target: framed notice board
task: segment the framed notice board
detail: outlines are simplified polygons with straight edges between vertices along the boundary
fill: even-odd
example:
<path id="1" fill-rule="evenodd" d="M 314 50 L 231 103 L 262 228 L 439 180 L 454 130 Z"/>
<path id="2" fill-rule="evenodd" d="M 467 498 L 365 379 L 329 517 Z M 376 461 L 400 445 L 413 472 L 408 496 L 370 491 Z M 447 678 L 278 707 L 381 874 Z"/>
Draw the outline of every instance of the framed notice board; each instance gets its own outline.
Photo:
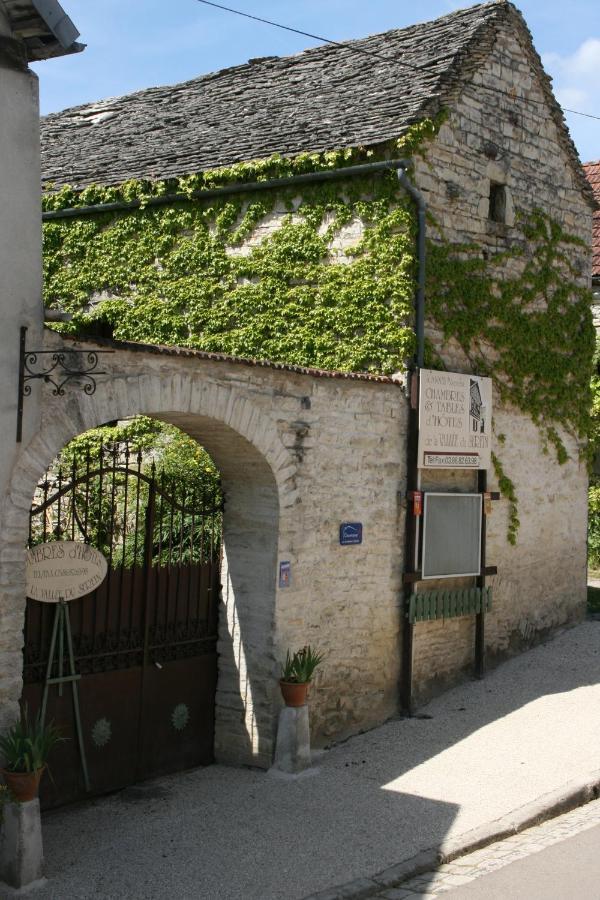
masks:
<path id="1" fill-rule="evenodd" d="M 480 575 L 481 569 L 482 499 L 482 494 L 425 492 L 424 500 L 421 571 L 423 579 Z"/>

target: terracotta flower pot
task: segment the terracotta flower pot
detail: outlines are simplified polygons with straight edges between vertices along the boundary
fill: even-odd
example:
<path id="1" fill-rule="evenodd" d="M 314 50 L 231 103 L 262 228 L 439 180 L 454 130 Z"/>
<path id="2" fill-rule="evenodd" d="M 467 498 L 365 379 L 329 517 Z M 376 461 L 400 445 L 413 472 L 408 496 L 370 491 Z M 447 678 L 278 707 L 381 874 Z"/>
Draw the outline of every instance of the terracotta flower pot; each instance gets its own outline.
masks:
<path id="1" fill-rule="evenodd" d="M 27 773 L 13 772 L 2 768 L 0 771 L 13 798 L 18 802 L 26 802 L 35 799 L 38 795 L 40 781 L 45 769 L 45 766 L 33 772 Z"/>
<path id="2" fill-rule="evenodd" d="M 280 680 L 280 688 L 285 704 L 290 707 L 300 707 L 306 705 L 309 682 L 297 683 L 287 682 Z"/>

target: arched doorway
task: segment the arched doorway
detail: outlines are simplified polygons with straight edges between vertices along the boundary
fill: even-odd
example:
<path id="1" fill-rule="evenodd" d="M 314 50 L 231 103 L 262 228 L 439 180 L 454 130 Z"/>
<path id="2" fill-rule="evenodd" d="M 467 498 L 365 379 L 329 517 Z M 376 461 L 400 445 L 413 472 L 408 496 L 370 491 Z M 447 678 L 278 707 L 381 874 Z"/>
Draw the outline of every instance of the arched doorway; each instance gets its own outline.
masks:
<path id="1" fill-rule="evenodd" d="M 176 425 L 206 448 L 221 473 L 224 508 L 222 586 L 217 646 L 218 664 L 215 710 L 214 758 L 220 762 L 268 767 L 271 761 L 278 701 L 275 638 L 276 566 L 279 534 L 280 470 L 284 494 L 288 489 L 290 470 L 287 452 L 268 417 L 233 385 L 215 386 L 212 372 L 199 372 L 192 361 L 176 360 L 172 372 L 142 370 L 139 354 L 131 354 L 131 373 L 128 369 L 129 355 L 124 353 L 119 361 L 127 377 L 99 385 L 95 396 L 75 395 L 66 402 L 58 400 L 43 407 L 40 429 L 29 438 L 13 471 L 11 490 L 5 499 L 0 531 L 5 552 L 0 562 L 2 589 L 2 662 L 8 673 L 1 683 L 5 700 L 0 717 L 7 722 L 15 715 L 22 690 L 22 652 L 25 603 L 24 558 L 32 497 L 41 476 L 56 455 L 75 436 L 106 421 L 142 414 Z"/>
<path id="2" fill-rule="evenodd" d="M 88 432 L 69 444 L 39 482 L 30 515 L 29 547 L 47 572 L 52 572 L 54 552 L 75 554 L 82 543 L 100 551 L 108 562 L 108 573 L 101 585 L 58 610 L 55 604 L 44 603 L 42 586 L 37 599 L 28 597 L 24 636 L 24 700 L 32 715 L 42 710 L 46 720 L 52 719 L 66 738 L 52 755 L 52 779 L 45 779 L 41 799 L 44 806 L 58 805 L 90 793 L 99 794 L 159 775 L 213 762 L 223 495 L 217 471 L 205 451 L 181 431 L 145 417 Z M 74 670 L 77 683 L 55 681 Z"/>

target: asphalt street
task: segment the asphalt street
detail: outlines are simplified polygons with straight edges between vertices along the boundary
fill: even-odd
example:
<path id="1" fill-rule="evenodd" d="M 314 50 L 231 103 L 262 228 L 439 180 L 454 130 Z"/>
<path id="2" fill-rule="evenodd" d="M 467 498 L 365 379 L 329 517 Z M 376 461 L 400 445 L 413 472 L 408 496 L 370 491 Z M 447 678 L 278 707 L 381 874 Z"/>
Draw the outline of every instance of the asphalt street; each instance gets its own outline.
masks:
<path id="1" fill-rule="evenodd" d="M 596 826 L 492 872 L 453 890 L 444 893 L 444 898 L 452 900 L 524 900 L 600 900 L 600 826 Z"/>

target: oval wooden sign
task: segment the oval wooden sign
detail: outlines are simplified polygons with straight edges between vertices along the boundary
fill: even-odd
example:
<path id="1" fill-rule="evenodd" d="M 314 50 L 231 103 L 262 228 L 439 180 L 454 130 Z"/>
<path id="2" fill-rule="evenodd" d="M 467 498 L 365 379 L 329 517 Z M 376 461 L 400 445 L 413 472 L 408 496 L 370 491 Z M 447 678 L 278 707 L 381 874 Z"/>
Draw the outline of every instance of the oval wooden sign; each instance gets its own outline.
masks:
<path id="1" fill-rule="evenodd" d="M 100 585 L 106 576 L 108 566 L 106 558 L 96 549 L 82 542 L 66 541 L 56 541 L 37 545 L 29 549 L 26 556 L 26 588 L 28 597 L 43 602 L 55 603 L 61 600 L 70 601 L 88 594 Z"/>

